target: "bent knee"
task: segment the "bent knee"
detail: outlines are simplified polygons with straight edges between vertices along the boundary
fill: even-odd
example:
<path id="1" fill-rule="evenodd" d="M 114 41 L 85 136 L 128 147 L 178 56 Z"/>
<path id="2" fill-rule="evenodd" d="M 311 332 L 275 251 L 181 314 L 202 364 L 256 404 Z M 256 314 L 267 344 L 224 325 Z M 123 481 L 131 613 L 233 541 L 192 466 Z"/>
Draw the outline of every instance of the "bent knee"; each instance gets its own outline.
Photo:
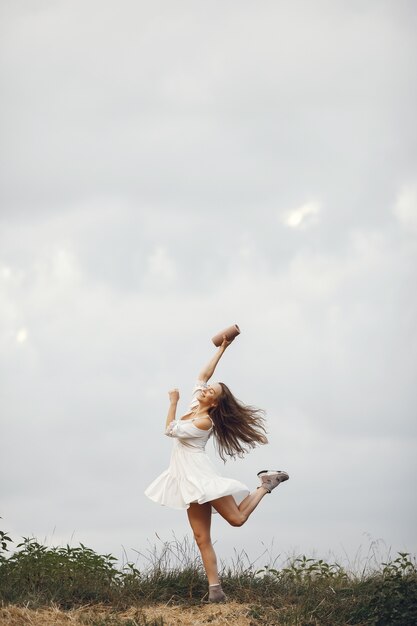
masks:
<path id="1" fill-rule="evenodd" d="M 245 523 L 246 519 L 247 519 L 245 515 L 241 514 L 242 515 L 235 515 L 231 516 L 228 520 L 229 524 L 235 527 L 240 527 Z"/>

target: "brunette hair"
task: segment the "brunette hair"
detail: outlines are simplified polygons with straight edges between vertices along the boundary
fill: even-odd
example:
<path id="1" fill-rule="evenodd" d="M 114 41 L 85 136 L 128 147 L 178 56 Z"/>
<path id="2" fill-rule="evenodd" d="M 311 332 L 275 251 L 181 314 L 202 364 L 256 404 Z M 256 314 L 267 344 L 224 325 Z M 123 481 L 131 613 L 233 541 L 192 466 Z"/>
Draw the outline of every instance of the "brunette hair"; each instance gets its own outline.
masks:
<path id="1" fill-rule="evenodd" d="M 249 405 L 245 405 L 235 398 L 228 387 L 223 383 L 219 383 L 222 388 L 222 392 L 218 399 L 216 406 L 210 409 L 209 413 L 212 420 L 216 445 L 221 458 L 225 462 L 225 456 L 236 457 L 241 457 L 259 444 L 260 445 L 268 443 L 267 437 L 265 436 L 266 430 L 263 410 Z"/>

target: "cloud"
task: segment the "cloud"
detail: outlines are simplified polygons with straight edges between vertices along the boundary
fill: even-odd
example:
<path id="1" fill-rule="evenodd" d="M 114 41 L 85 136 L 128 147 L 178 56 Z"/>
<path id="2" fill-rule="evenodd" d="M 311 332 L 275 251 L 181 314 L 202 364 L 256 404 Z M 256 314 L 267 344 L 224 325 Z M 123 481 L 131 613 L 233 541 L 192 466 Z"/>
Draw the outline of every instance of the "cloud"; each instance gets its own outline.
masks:
<path id="1" fill-rule="evenodd" d="M 156 281 L 170 284 L 174 282 L 177 275 L 177 273 L 174 260 L 169 254 L 165 247 L 157 245 L 148 257 L 147 264 L 147 282 L 151 285 L 152 281 Z"/>
<path id="2" fill-rule="evenodd" d="M 318 217 L 321 210 L 321 203 L 317 201 L 310 201 L 297 208 L 285 212 L 281 217 L 282 222 L 287 226 L 294 229 L 301 228 L 306 228 L 315 224 L 318 222 Z"/>
<path id="3" fill-rule="evenodd" d="M 403 227 L 411 231 L 417 231 L 417 184 L 407 184 L 409 185 L 404 185 L 398 195 L 394 208 L 394 214 L 397 218 Z"/>
<path id="4" fill-rule="evenodd" d="M 19 343 L 24 343 L 27 339 L 28 337 L 28 333 L 26 328 L 23 328 L 19 330 L 16 335 L 16 341 Z"/>
<path id="5" fill-rule="evenodd" d="M 409 243 L 416 224 L 416 187 L 413 181 L 396 191 L 415 165 L 415 40 L 409 4 L 370 2 L 359 11 L 353 3 L 301 2 L 226 3 L 154 4 L 129 0 L 123 6 L 75 2 L 44 2 L 35 12 L 10 2 L 5 9 L 0 71 L 4 89 L 2 108 L 6 123 L 1 146 L 0 315 L 2 406 L 3 517 L 14 534 L 43 534 L 55 525 L 67 541 L 76 528 L 78 539 L 117 553 L 121 542 L 140 549 L 156 530 L 188 532 L 185 516 L 157 508 L 142 497 L 143 487 L 167 465 L 171 442 L 162 436 L 168 387 L 180 386 L 184 408 L 196 371 L 213 353 L 210 337 L 230 323 L 238 323 L 243 331 L 215 373 L 243 400 L 267 409 L 272 444 L 221 470 L 255 486 L 256 471 L 268 464 L 288 469 L 293 479 L 279 497 L 280 529 L 270 526 L 270 537 L 279 536 L 279 550 L 339 545 L 345 538 L 354 552 L 361 529 L 415 549 L 415 505 L 411 445 L 415 437 L 415 247 Z M 233 545 L 253 548 L 268 519 L 276 519 L 275 495 L 238 534 L 217 518 L 213 529 Z M 402 479 L 386 494 L 380 484 L 388 458 Z M 321 506 L 330 503 L 324 533 Z M 311 518 L 316 532 L 310 540 Z"/>

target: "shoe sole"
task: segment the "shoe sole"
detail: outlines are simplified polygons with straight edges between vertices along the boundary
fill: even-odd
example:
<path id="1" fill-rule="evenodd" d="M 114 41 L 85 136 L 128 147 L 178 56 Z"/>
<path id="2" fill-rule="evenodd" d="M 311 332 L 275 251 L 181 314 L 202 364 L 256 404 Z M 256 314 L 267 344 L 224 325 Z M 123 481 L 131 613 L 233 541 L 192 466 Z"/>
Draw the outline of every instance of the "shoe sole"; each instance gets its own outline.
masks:
<path id="1" fill-rule="evenodd" d="M 289 479 L 289 475 L 287 472 L 280 470 L 263 470 L 257 473 L 258 478 L 259 477 L 267 475 L 273 475 L 278 473 L 282 475 L 283 476 L 283 480 L 282 482 Z M 285 479 L 284 477 L 285 475 Z"/>

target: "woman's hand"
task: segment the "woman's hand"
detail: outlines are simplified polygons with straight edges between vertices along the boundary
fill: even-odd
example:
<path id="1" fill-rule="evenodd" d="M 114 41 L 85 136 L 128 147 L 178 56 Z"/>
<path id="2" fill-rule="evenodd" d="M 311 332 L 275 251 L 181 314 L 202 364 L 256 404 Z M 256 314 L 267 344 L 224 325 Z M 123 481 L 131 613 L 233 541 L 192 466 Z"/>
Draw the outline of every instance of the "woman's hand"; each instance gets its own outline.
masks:
<path id="1" fill-rule="evenodd" d="M 222 343 L 220 347 L 224 350 L 225 349 L 229 346 L 234 339 L 234 338 L 229 341 L 226 336 L 227 335 L 223 335 L 223 339 Z"/>
<path id="2" fill-rule="evenodd" d="M 178 403 L 180 396 L 179 392 L 177 388 L 173 388 L 175 389 L 169 391 L 168 393 L 171 405 L 175 405 Z"/>

